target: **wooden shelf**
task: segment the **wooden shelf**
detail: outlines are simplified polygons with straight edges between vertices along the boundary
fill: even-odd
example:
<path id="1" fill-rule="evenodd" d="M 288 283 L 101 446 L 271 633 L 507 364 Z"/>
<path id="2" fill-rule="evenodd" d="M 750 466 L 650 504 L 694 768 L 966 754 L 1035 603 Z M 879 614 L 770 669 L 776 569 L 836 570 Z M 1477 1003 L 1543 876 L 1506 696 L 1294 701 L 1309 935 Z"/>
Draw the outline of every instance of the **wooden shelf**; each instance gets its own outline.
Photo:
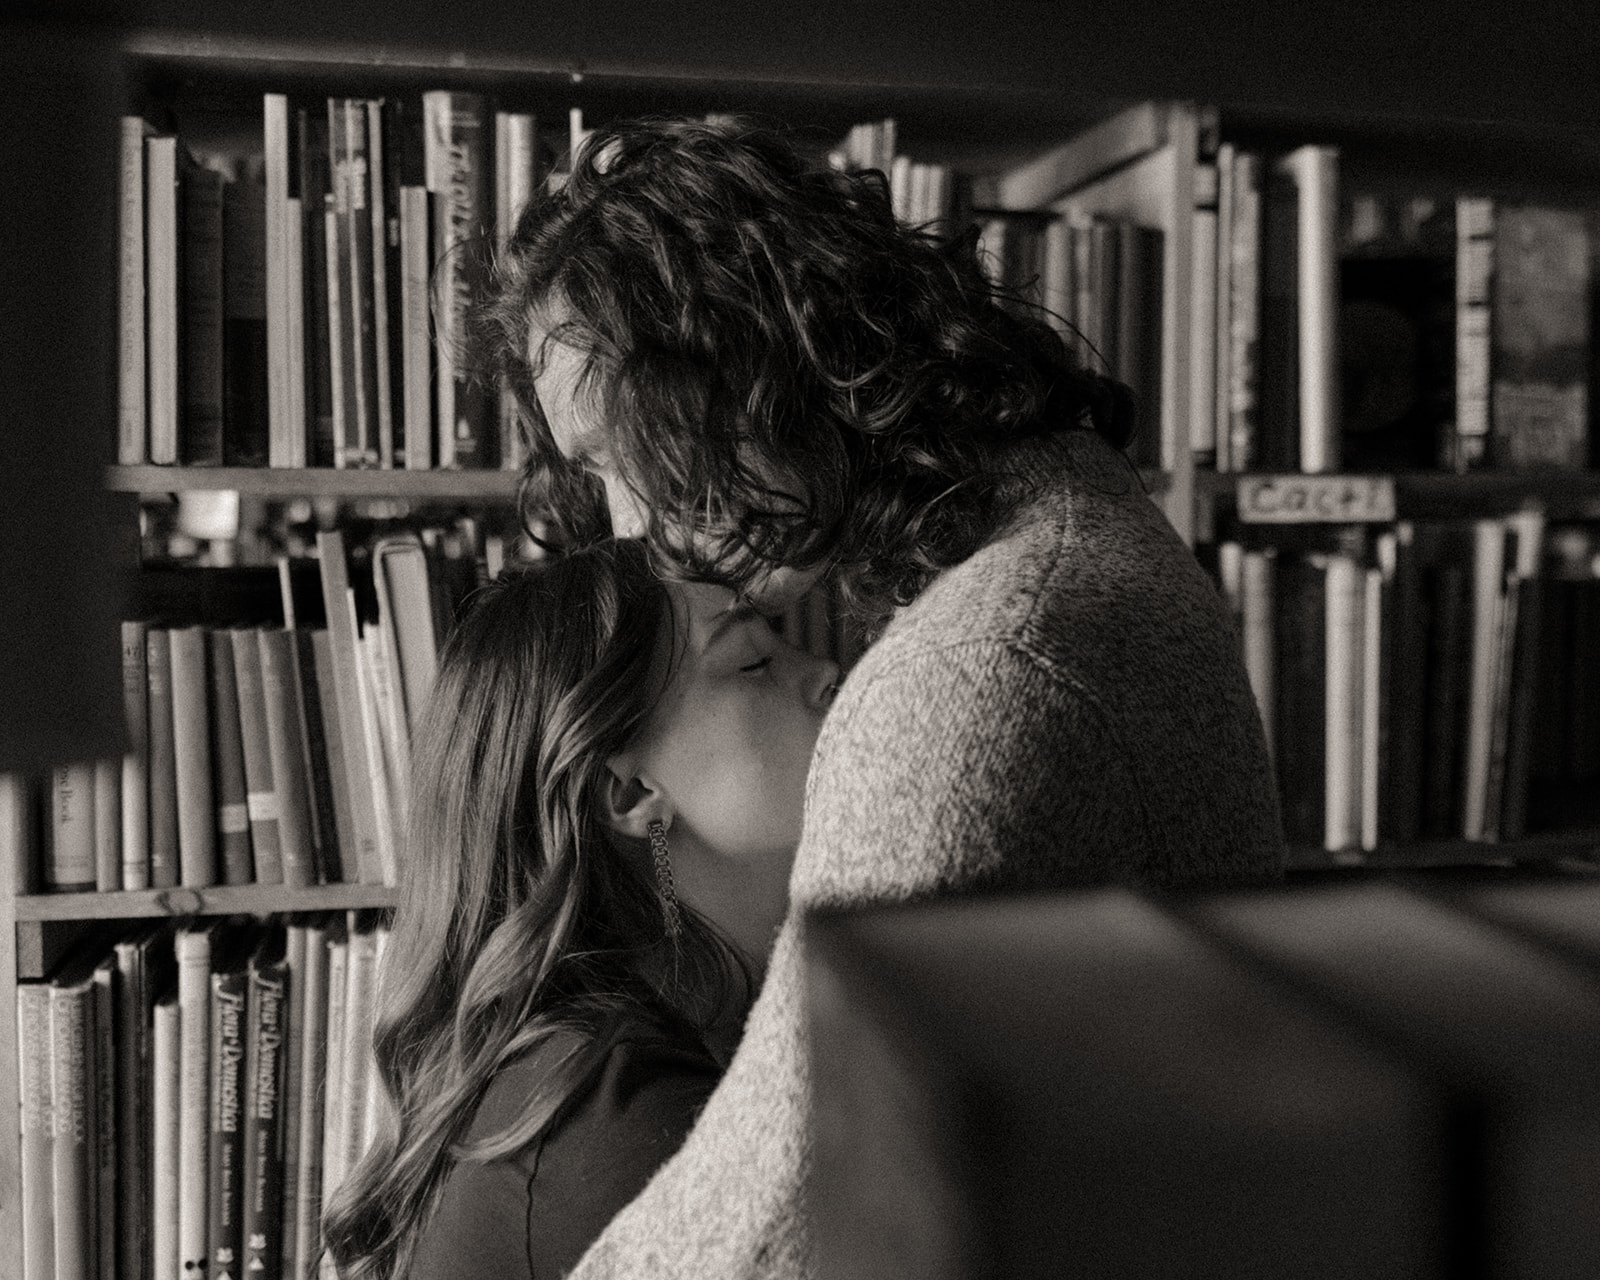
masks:
<path id="1" fill-rule="evenodd" d="M 150 494 L 208 490 L 231 490 L 259 496 L 304 497 L 402 497 L 431 500 L 501 500 L 509 503 L 515 499 L 519 473 L 511 470 L 436 470 L 303 468 L 177 467 L 146 465 L 107 467 L 105 483 L 109 490 Z"/>
<path id="2" fill-rule="evenodd" d="M 88 892 L 23 895 L 14 900 L 16 921 L 54 921 L 164 917 L 181 918 L 240 914 L 267 915 L 289 912 L 341 911 L 353 909 L 394 907 L 399 897 L 395 887 L 360 884 L 335 884 L 300 889 L 266 885 L 221 886 L 99 893 Z"/>

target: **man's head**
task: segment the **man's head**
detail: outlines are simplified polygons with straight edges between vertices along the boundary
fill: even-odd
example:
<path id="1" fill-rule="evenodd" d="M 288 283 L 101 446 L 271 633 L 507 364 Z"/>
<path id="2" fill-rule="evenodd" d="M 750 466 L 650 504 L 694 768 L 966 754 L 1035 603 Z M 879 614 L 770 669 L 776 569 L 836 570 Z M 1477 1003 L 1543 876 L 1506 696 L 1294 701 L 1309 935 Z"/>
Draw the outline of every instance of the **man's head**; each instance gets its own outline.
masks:
<path id="1" fill-rule="evenodd" d="M 986 530 L 985 456 L 1000 441 L 1076 423 L 1090 383 L 1048 325 L 1003 303 L 977 261 L 971 235 L 947 239 L 896 223 L 881 174 L 845 174 L 807 161 L 783 138 L 745 124 L 667 121 L 626 125 L 591 136 L 563 187 L 537 195 L 505 251 L 491 319 L 496 346 L 524 410 L 530 457 L 524 490 L 529 515 L 552 516 L 569 537 L 586 540 L 605 527 L 647 540 L 658 562 L 676 575 L 710 580 L 775 603 L 831 567 L 876 599 L 912 595 L 930 573 L 970 552 Z"/>

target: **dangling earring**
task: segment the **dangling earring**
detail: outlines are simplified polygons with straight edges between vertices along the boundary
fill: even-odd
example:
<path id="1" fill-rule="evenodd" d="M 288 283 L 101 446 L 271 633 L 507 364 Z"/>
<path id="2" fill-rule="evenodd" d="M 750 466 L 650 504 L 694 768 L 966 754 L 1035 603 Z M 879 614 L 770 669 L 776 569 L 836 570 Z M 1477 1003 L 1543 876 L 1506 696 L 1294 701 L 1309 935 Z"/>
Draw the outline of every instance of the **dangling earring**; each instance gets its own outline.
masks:
<path id="1" fill-rule="evenodd" d="M 662 901 L 666 935 L 670 939 L 676 939 L 680 931 L 681 923 L 679 903 L 676 895 L 664 824 L 659 820 L 651 820 L 647 825 L 647 829 L 656 878 Z"/>

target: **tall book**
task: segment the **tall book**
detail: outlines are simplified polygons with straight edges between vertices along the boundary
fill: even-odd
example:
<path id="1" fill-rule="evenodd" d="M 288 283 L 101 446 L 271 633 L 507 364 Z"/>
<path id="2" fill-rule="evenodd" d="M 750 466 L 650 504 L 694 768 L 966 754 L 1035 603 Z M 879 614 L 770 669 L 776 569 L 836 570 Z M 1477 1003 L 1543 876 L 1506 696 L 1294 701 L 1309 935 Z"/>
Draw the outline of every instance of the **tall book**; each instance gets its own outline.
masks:
<path id="1" fill-rule="evenodd" d="M 296 132 L 299 145 L 298 163 L 301 200 L 302 263 L 301 286 L 304 302 L 306 423 L 308 464 L 318 467 L 333 467 L 336 452 L 330 316 L 327 214 L 332 195 L 327 110 L 301 107 L 296 110 Z"/>
<path id="2" fill-rule="evenodd" d="M 1358 851 L 1362 848 L 1361 820 L 1364 710 L 1365 570 L 1355 556 L 1341 552 L 1328 557 L 1325 578 L 1325 669 L 1324 702 L 1325 765 L 1323 847 L 1334 853 Z"/>
<path id="3" fill-rule="evenodd" d="M 346 467 L 377 466 L 377 379 L 373 285 L 373 226 L 370 206 L 369 149 L 365 101 L 330 97 L 328 104 L 328 130 L 335 240 L 330 243 L 330 259 L 337 262 L 339 297 L 338 331 L 334 339 L 338 356 L 335 365 L 342 377 L 338 388 L 343 434 L 336 442 L 335 465 Z"/>
<path id="4" fill-rule="evenodd" d="M 121 624 L 124 717 L 128 738 L 128 750 L 122 760 L 121 806 L 122 890 L 138 890 L 149 886 L 150 828 L 149 801 L 149 693 L 146 660 L 147 623 L 125 619 Z"/>
<path id="5" fill-rule="evenodd" d="M 119 418 L 117 461 L 123 465 L 136 465 L 148 461 L 147 408 L 146 315 L 145 139 L 155 132 L 149 123 L 137 115 L 124 115 L 120 123 L 118 222 L 119 246 L 118 392 Z"/>
<path id="6" fill-rule="evenodd" d="M 304 1034 L 304 985 L 307 965 L 306 950 L 309 926 L 305 917 L 290 917 L 285 924 L 283 957 L 285 993 L 281 1014 L 281 1042 L 285 1051 L 282 1066 L 281 1089 L 278 1102 L 280 1147 L 279 1168 L 280 1189 L 278 1257 L 292 1276 L 296 1249 L 295 1200 L 300 1161 L 299 1121 L 302 1093 L 301 1047 Z"/>
<path id="7" fill-rule="evenodd" d="M 322 883 L 344 882 L 343 850 L 349 848 L 348 813 L 340 817 L 340 806 L 346 802 L 336 793 L 342 768 L 331 760 L 332 754 L 341 750 L 336 729 L 329 729 L 329 701 L 321 686 L 323 675 L 318 662 L 318 646 L 326 644 L 326 628 L 295 628 L 292 632 L 297 704 L 302 724 L 308 787 L 308 798 L 315 866 Z"/>
<path id="8" fill-rule="evenodd" d="M 53 891 L 93 891 L 96 885 L 94 767 L 92 763 L 78 762 L 56 766 L 51 773 L 51 811 L 49 854 L 46 869 L 46 886 Z"/>
<path id="9" fill-rule="evenodd" d="M 248 970 L 246 1077 L 244 1091 L 243 1202 L 241 1275 L 279 1275 L 282 1267 L 282 1218 L 284 1198 L 283 1138 L 286 1059 L 292 1048 L 286 1033 L 289 1021 L 290 977 L 281 935 L 275 931 L 265 936 L 251 959 Z M 211 1280 L 223 1280 L 215 1272 Z"/>
<path id="10" fill-rule="evenodd" d="M 266 248 L 266 197 L 260 157 L 251 157 L 245 161 L 238 178 L 225 186 L 223 194 L 223 461 L 230 466 L 263 467 L 269 460 L 269 371 L 267 351 Z"/>
<path id="11" fill-rule="evenodd" d="M 299 1061 L 298 1111 L 285 1117 L 297 1129 L 296 1160 L 293 1165 L 293 1250 L 285 1237 L 284 1263 L 293 1262 L 293 1276 L 306 1277 L 320 1244 L 319 1228 L 321 1205 L 325 1105 L 328 1095 L 329 975 L 329 936 L 322 921 L 314 918 L 305 924 L 305 971 L 289 992 L 299 1011 L 299 1037 L 291 1035 L 291 1050 Z M 286 1159 L 286 1195 L 290 1189 Z"/>
<path id="12" fill-rule="evenodd" d="M 148 1273 L 152 1247 L 151 1224 L 154 1053 L 153 1026 L 157 997 L 171 982 L 173 963 L 171 934 L 163 924 L 149 924 L 118 939 L 113 946 L 118 977 L 116 1007 L 116 1130 L 118 1154 L 117 1195 L 117 1256 L 121 1276 L 137 1277 Z"/>
<path id="13" fill-rule="evenodd" d="M 1218 452 L 1216 407 L 1219 202 L 1220 173 L 1216 163 L 1196 164 L 1192 228 L 1189 409 L 1191 445 L 1197 464 L 1215 466 Z"/>
<path id="14" fill-rule="evenodd" d="M 112 950 L 102 945 L 92 976 L 95 1025 L 92 1068 L 94 1073 L 96 1126 L 91 1140 L 95 1172 L 96 1273 L 105 1280 L 115 1280 L 118 1239 L 117 1221 L 119 1161 L 118 1132 L 115 1121 L 117 1100 L 116 1004 L 117 996 L 117 964 Z"/>
<path id="15" fill-rule="evenodd" d="M 1137 465 L 1160 468 L 1160 419 L 1163 232 L 1158 229 L 1123 220 L 1117 224 L 1118 306 L 1116 316 L 1116 377 L 1132 390 L 1136 401 L 1138 429 L 1131 453 Z"/>
<path id="16" fill-rule="evenodd" d="M 537 123 L 533 113 L 498 111 L 494 118 L 495 164 L 495 225 L 497 246 L 503 248 L 509 240 L 523 211 L 533 196 L 537 180 Z M 515 398 L 508 388 L 502 387 L 499 397 L 499 454 L 501 467 L 519 469 L 523 460 L 523 449 Z"/>
<path id="17" fill-rule="evenodd" d="M 306 466 L 306 434 L 304 428 L 304 326 L 303 295 L 298 268 L 303 252 L 303 233 L 298 224 L 300 209 L 294 172 L 294 143 L 288 99 L 283 93 L 263 94 L 264 174 L 266 257 L 265 283 L 268 369 L 269 463 L 275 467 Z"/>
<path id="18" fill-rule="evenodd" d="M 97 1275 L 98 1203 L 96 1138 L 98 1131 L 97 1103 L 99 1090 L 96 1067 L 97 1005 L 92 974 L 100 956 L 81 950 L 50 982 L 51 1087 L 53 1126 L 53 1175 L 55 1267 L 56 1280 L 90 1280 Z"/>
<path id="19" fill-rule="evenodd" d="M 94 833 L 97 891 L 114 892 L 122 888 L 121 814 L 121 765 L 119 760 L 100 759 L 93 762 L 94 788 Z"/>
<path id="20" fill-rule="evenodd" d="M 497 438 L 489 399 L 468 364 L 469 317 L 487 290 L 487 247 L 492 243 L 494 214 L 490 199 L 489 162 L 492 155 L 487 108 L 481 94 L 436 89 L 423 94 L 425 184 L 434 202 L 434 254 L 437 308 L 437 406 L 439 466 L 469 468 L 495 466 Z"/>
<path id="21" fill-rule="evenodd" d="M 206 627 L 177 627 L 169 630 L 171 656 L 174 754 L 178 810 L 180 883 L 194 888 L 217 884 L 216 822 L 209 723 L 210 683 L 208 673 L 209 648 Z"/>
<path id="22" fill-rule="evenodd" d="M 169 986 L 157 995 L 151 1014 L 150 1135 L 150 1277 L 180 1276 L 179 1214 L 181 1178 L 180 1165 L 182 1046 L 181 1011 L 176 986 Z"/>
<path id="23" fill-rule="evenodd" d="M 394 294 L 398 286 L 398 183 L 393 172 L 396 158 L 394 133 L 399 124 L 397 103 L 371 98 L 364 103 L 368 149 L 366 204 L 370 220 L 371 256 L 371 281 L 375 378 L 374 417 L 379 465 L 387 469 L 395 465 L 397 446 L 403 451 L 403 404 L 396 395 L 398 380 Z"/>
<path id="24" fill-rule="evenodd" d="M 174 735 L 171 629 L 152 625 L 146 632 L 149 724 L 149 888 L 172 888 L 179 883 L 180 862 L 176 747 Z"/>
<path id="25" fill-rule="evenodd" d="M 1486 465 L 1490 432 L 1490 291 L 1493 274 L 1495 205 L 1492 200 L 1464 195 L 1456 200 L 1456 415 L 1451 464 L 1460 472 Z"/>
<path id="26" fill-rule="evenodd" d="M 239 953 L 240 936 L 226 935 L 214 951 L 210 975 L 210 1077 L 206 1207 L 208 1216 L 206 1235 L 211 1267 L 205 1272 L 213 1280 L 238 1280 L 244 1273 L 241 1263 L 244 1244 L 242 1226 L 246 1172 L 244 1152 L 246 1122 L 244 1100 L 248 1068 L 246 1059 L 248 983 L 247 957 Z"/>
<path id="27" fill-rule="evenodd" d="M 54 1137 L 50 1003 L 50 987 L 42 982 L 21 982 L 16 989 L 18 1095 L 20 1106 L 20 1151 L 19 1160 L 23 1280 L 53 1280 L 55 1252 Z"/>
<path id="28" fill-rule="evenodd" d="M 259 633 L 263 697 L 278 806 L 283 883 L 292 887 L 306 887 L 318 882 L 308 769 L 309 750 L 307 746 L 297 678 L 294 632 L 281 628 L 263 628 Z"/>
<path id="29" fill-rule="evenodd" d="M 434 589 L 424 548 L 417 536 L 396 534 L 377 539 L 372 548 L 373 580 L 378 603 L 379 623 L 397 667 L 407 737 L 415 729 L 432 688 L 437 665 L 438 638 L 434 626 Z"/>
<path id="30" fill-rule="evenodd" d="M 1545 599 L 1542 566 L 1545 540 L 1542 513 L 1533 511 L 1510 517 L 1518 525 L 1513 589 L 1517 595 L 1516 625 L 1511 637 L 1511 665 L 1507 675 L 1509 687 L 1501 802 L 1497 812 L 1499 838 L 1509 841 L 1521 839 L 1526 834 L 1531 759 L 1536 735 L 1548 732 L 1551 726 L 1536 719 L 1536 695 L 1543 644 Z"/>
<path id="31" fill-rule="evenodd" d="M 212 752 L 217 835 L 223 884 L 235 885 L 251 883 L 255 877 L 242 723 L 231 632 L 221 627 L 209 631 Z"/>
<path id="32" fill-rule="evenodd" d="M 1278 620 L 1276 635 L 1278 676 L 1275 746 L 1285 837 L 1289 844 L 1323 849 L 1326 835 L 1327 663 L 1326 581 L 1329 557 L 1323 552 L 1302 552 L 1278 558 Z"/>
<path id="33" fill-rule="evenodd" d="M 148 458 L 151 463 L 170 465 L 179 462 L 180 367 L 181 261 L 179 177 L 179 142 L 174 135 L 152 135 L 145 139 L 146 217 L 146 321 Z"/>
<path id="34" fill-rule="evenodd" d="M 1425 746 L 1424 750 L 1422 835 L 1429 838 L 1460 838 L 1463 820 L 1462 787 L 1470 691 L 1473 615 L 1472 564 L 1472 525 L 1453 523 L 1429 527 L 1424 581 L 1429 615 Z"/>
<path id="35" fill-rule="evenodd" d="M 371 787 L 372 774 L 359 684 L 358 637 L 355 619 L 349 603 L 349 572 L 343 535 L 338 529 L 318 532 L 317 541 L 334 689 L 338 711 L 339 737 L 344 756 L 354 843 L 346 867 L 347 877 L 353 867 L 360 883 L 382 883 L 382 872 L 378 854 L 376 818 Z"/>
<path id="36" fill-rule="evenodd" d="M 319 1197 L 321 1204 L 326 1204 L 337 1189 L 345 1173 L 343 1137 L 347 1127 L 346 1059 L 348 978 L 350 943 L 343 923 L 336 923 L 329 928 L 327 948 L 327 1002 L 324 1044 L 322 1128 L 318 1139 L 321 1148 Z M 312 1250 L 320 1249 L 320 1207 L 311 1227 L 318 1233 Z"/>
<path id="37" fill-rule="evenodd" d="M 1496 709 L 1495 686 L 1504 626 L 1506 527 L 1500 518 L 1484 518 L 1473 521 L 1472 596 L 1466 746 L 1461 787 L 1463 800 L 1462 835 L 1470 841 L 1485 838 L 1491 747 Z"/>
<path id="38" fill-rule="evenodd" d="M 1259 154 L 1235 150 L 1231 168 L 1230 231 L 1226 254 L 1228 327 L 1218 338 L 1226 344 L 1226 407 L 1227 455 L 1231 471 L 1247 471 L 1256 464 L 1259 350 L 1261 309 L 1262 162 Z"/>
<path id="39" fill-rule="evenodd" d="M 319 785 L 319 805 L 326 807 L 332 820 L 324 824 L 325 831 L 332 828 L 331 842 L 325 834 L 325 845 L 331 844 L 332 856 L 325 869 L 328 880 L 356 882 L 360 873 L 355 861 L 358 844 L 355 832 L 350 790 L 352 781 L 347 771 L 347 757 L 335 678 L 330 634 L 325 627 L 311 630 L 309 638 L 312 654 L 313 685 L 316 693 L 316 722 L 321 731 L 320 757 L 325 766 Z"/>
<path id="40" fill-rule="evenodd" d="M 247 791 L 247 813 L 250 824 L 254 882 L 266 885 L 283 884 L 283 869 L 280 832 L 281 805 L 278 796 L 268 723 L 260 653 L 261 628 L 236 628 L 230 634 L 241 728 L 241 739 Z"/>
<path id="41" fill-rule="evenodd" d="M 1381 626 L 1385 651 L 1382 732 L 1385 742 L 1381 775 L 1379 828 L 1385 842 L 1403 844 L 1415 842 L 1421 831 L 1429 622 L 1417 526 L 1411 521 L 1398 521 L 1389 540 L 1379 537 L 1379 549 L 1390 548 L 1389 587 L 1385 599 Z"/>
<path id="42" fill-rule="evenodd" d="M 182 1274 L 205 1275 L 210 1261 L 209 1238 L 211 1051 L 211 975 L 216 925 L 179 928 L 175 936 L 179 1024 L 177 1144 L 177 1247 Z"/>
<path id="43" fill-rule="evenodd" d="M 221 465 L 224 460 L 224 335 L 225 329 L 223 215 L 225 178 L 218 170 L 196 163 L 180 146 L 180 238 L 182 283 L 180 372 L 182 389 L 179 423 L 179 461 L 186 465 Z"/>
<path id="44" fill-rule="evenodd" d="M 1278 606 L 1276 584 L 1277 548 L 1246 548 L 1242 554 L 1240 569 L 1240 624 L 1242 649 L 1246 671 L 1256 702 L 1269 752 L 1274 752 L 1276 743 L 1277 665 L 1275 631 Z"/>
<path id="45" fill-rule="evenodd" d="M 429 288 L 432 238 L 429 197 L 426 186 L 407 184 L 399 189 L 399 317 L 404 420 L 406 425 L 404 467 L 425 470 L 434 465 L 433 348 L 430 324 Z"/>
<path id="46" fill-rule="evenodd" d="M 1590 461 L 1591 246 L 1586 215 L 1578 211 L 1505 204 L 1496 209 L 1490 339 L 1491 458 L 1497 466 L 1582 470 Z"/>

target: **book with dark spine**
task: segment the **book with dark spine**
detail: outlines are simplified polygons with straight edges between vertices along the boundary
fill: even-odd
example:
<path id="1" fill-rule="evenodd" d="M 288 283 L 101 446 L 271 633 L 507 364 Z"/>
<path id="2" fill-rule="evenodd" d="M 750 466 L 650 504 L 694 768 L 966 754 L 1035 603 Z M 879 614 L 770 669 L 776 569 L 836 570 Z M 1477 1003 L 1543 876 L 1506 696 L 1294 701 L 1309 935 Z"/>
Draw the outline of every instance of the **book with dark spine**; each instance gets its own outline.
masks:
<path id="1" fill-rule="evenodd" d="M 230 633 L 239 709 L 255 882 L 269 886 L 284 883 L 280 833 L 280 810 L 269 734 L 260 656 L 260 628 L 236 628 Z"/>
<path id="2" fill-rule="evenodd" d="M 179 422 L 179 460 L 183 465 L 216 466 L 224 463 L 224 195 L 225 177 L 218 170 L 196 163 L 180 145 L 182 348 L 180 360 L 182 395 Z"/>
<path id="3" fill-rule="evenodd" d="M 172 695 L 171 632 L 167 627 L 151 626 L 146 633 L 149 721 L 149 887 L 156 889 L 175 887 L 180 881 L 178 802 Z"/>
<path id="4" fill-rule="evenodd" d="M 242 1252 L 240 1276 L 279 1275 L 282 1265 L 282 1221 L 284 1197 L 283 1141 L 286 1059 L 293 1048 L 287 1034 L 292 994 L 289 969 L 281 931 L 273 930 L 264 936 L 248 966 L 246 1079 L 243 1094 L 243 1179 Z M 224 1280 L 216 1272 L 211 1280 Z"/>
<path id="5" fill-rule="evenodd" d="M 149 748 L 149 687 L 146 660 L 146 639 L 148 623 L 126 619 L 121 625 L 124 715 L 128 736 L 128 750 L 122 760 L 121 808 L 122 890 L 136 890 L 148 887 L 150 880 Z"/>
<path id="6" fill-rule="evenodd" d="M 209 632 L 211 659 L 209 667 L 212 701 L 212 756 L 214 764 L 217 835 L 223 883 L 233 885 L 252 883 L 254 876 L 254 859 L 251 837 L 241 711 L 237 685 L 231 631 L 220 627 Z"/>
<path id="7" fill-rule="evenodd" d="M 216 824 L 209 719 L 210 682 L 208 674 L 209 647 L 206 627 L 174 627 L 170 632 L 175 775 L 178 806 L 179 863 L 180 884 L 190 887 L 205 887 L 218 883 Z"/>

